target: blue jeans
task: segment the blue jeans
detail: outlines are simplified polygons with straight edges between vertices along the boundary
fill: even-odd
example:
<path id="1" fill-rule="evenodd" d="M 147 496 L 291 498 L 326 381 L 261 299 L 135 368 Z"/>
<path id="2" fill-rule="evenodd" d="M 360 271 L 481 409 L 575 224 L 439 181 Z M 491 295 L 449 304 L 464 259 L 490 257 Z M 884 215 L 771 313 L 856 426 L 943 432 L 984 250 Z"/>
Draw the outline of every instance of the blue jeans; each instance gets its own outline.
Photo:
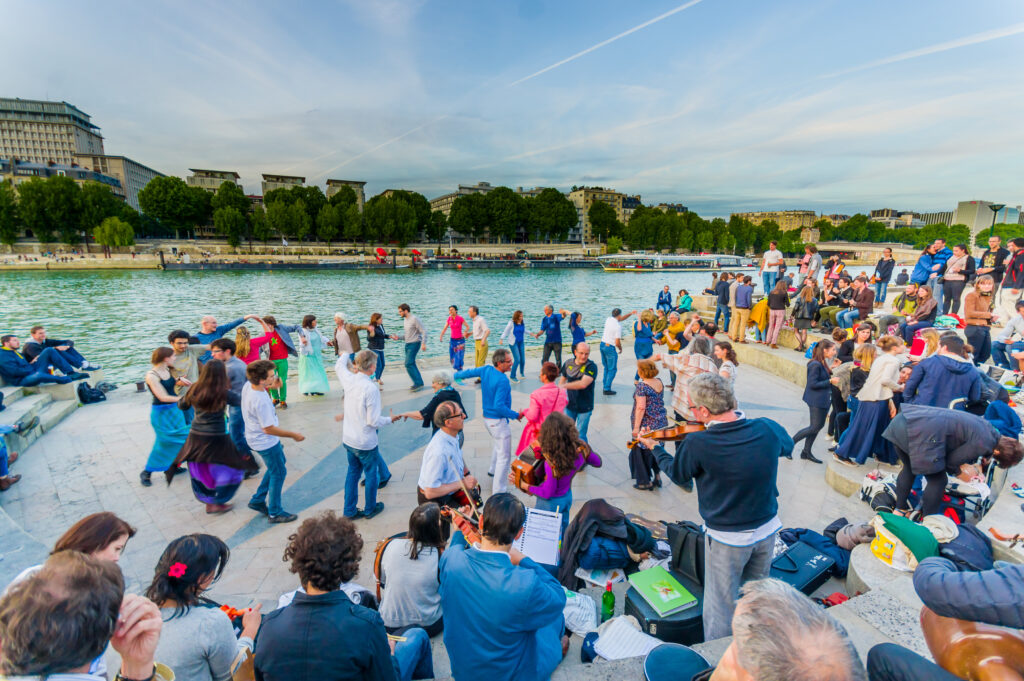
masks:
<path id="1" fill-rule="evenodd" d="M 365 490 L 365 502 L 364 510 L 368 512 L 373 510 L 376 505 L 376 497 L 379 483 L 380 459 L 379 449 L 375 447 L 370 450 L 361 450 L 345 445 L 348 457 L 348 470 L 346 479 L 343 512 L 345 516 L 351 518 L 357 515 L 358 490 L 360 477 L 365 472 L 366 481 Z"/>
<path id="2" fill-rule="evenodd" d="M 714 322 L 719 329 L 722 330 L 728 329 L 731 316 L 731 310 L 727 304 L 717 303 Z M 724 325 L 719 323 L 720 315 L 724 315 Z"/>
<path id="3" fill-rule="evenodd" d="M 888 282 L 879 281 L 875 283 L 875 303 L 884 303 L 887 296 L 887 292 Z"/>
<path id="4" fill-rule="evenodd" d="M 257 504 L 266 502 L 270 517 L 284 514 L 281 504 L 281 495 L 286 474 L 286 461 L 282 444 L 279 442 L 271 448 L 257 452 L 263 460 L 266 467 L 266 470 L 256 491 L 250 500 L 249 504 Z"/>
<path id="5" fill-rule="evenodd" d="M 932 291 L 934 297 L 936 301 L 937 309 L 941 312 L 943 301 L 943 294 L 942 277 L 936 277 L 928 279 L 928 284 Z"/>
<path id="6" fill-rule="evenodd" d="M 854 321 L 859 319 L 859 310 L 856 308 L 852 308 L 838 313 L 837 316 L 838 325 L 842 328 L 848 328 L 852 326 Z"/>
<path id="7" fill-rule="evenodd" d="M 398 663 L 399 671 L 399 678 L 403 681 L 434 678 L 434 672 L 432 664 L 432 656 L 430 640 L 425 630 L 419 626 L 407 630 L 400 635 L 407 640 L 396 642 L 395 649 L 393 656 Z"/>
<path id="8" fill-rule="evenodd" d="M 45 383 L 66 383 L 70 382 L 68 375 L 75 373 L 75 369 L 59 351 L 51 347 L 46 347 L 37 357 L 35 361 L 31 363 L 33 373 L 14 381 L 15 386 L 30 387 Z M 49 373 L 50 365 L 62 372 L 66 376 L 55 376 Z"/>
<path id="9" fill-rule="evenodd" d="M 591 416 L 593 412 L 591 411 L 580 413 L 574 411 L 566 407 L 564 414 L 574 420 L 581 439 L 587 442 L 587 433 Z"/>
<path id="10" fill-rule="evenodd" d="M 778 276 L 778 272 L 766 272 L 768 271 L 762 273 L 763 283 L 764 286 L 763 291 L 766 296 L 774 287 L 777 281 Z"/>
<path id="11" fill-rule="evenodd" d="M 1024 341 L 1020 341 L 1009 344 L 999 341 L 993 341 L 991 346 L 993 360 L 996 365 L 1005 369 L 1013 369 L 1011 361 L 1016 362 L 1008 355 L 1012 352 L 1017 352 L 1024 351 Z"/>
<path id="12" fill-rule="evenodd" d="M 569 517 L 573 499 L 571 488 L 565 495 L 548 499 L 537 497 L 535 505 L 535 509 L 561 513 L 561 537 L 564 537 L 566 531 L 569 523 Z"/>
<path id="13" fill-rule="evenodd" d="M 405 368 L 412 382 L 412 387 L 419 387 L 424 385 L 422 376 L 416 364 L 416 358 L 421 346 L 420 342 L 405 343 Z M 379 362 L 383 361 L 381 358 Z"/>
<path id="14" fill-rule="evenodd" d="M 520 377 L 525 378 L 525 350 L 524 341 L 514 341 L 510 344 L 510 348 L 513 359 L 513 364 L 510 372 L 510 376 L 513 380 L 516 377 L 518 369 Z"/>
<path id="15" fill-rule="evenodd" d="M 899 325 L 899 333 L 900 335 L 908 345 L 912 342 L 915 334 L 918 330 L 933 327 L 933 322 L 920 322 L 908 324 L 904 322 Z"/>
<path id="16" fill-rule="evenodd" d="M 250 453 L 250 449 L 244 437 L 244 422 L 241 409 L 240 407 L 228 405 L 228 423 L 230 436 L 236 448 L 241 454 L 245 455 Z"/>
<path id="17" fill-rule="evenodd" d="M 600 345 L 600 351 L 603 368 L 603 390 L 608 391 L 612 390 L 612 384 L 617 372 L 617 359 L 618 355 L 616 347 L 602 342 Z"/>
<path id="18" fill-rule="evenodd" d="M 382 374 L 385 366 L 384 350 L 372 349 L 372 350 L 377 356 L 377 362 L 374 377 L 376 380 L 380 380 Z"/>

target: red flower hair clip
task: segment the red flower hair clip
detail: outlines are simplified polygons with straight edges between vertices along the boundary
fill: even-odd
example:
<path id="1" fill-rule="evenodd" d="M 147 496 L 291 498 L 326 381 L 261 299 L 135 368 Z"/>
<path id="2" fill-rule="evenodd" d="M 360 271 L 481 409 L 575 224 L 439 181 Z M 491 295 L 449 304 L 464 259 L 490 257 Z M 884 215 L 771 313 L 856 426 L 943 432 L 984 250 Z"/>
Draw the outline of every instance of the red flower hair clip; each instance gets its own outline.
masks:
<path id="1" fill-rule="evenodd" d="M 181 562 L 177 562 L 172 564 L 168 570 L 168 576 L 175 578 L 180 578 L 184 576 L 187 570 L 187 565 Z"/>

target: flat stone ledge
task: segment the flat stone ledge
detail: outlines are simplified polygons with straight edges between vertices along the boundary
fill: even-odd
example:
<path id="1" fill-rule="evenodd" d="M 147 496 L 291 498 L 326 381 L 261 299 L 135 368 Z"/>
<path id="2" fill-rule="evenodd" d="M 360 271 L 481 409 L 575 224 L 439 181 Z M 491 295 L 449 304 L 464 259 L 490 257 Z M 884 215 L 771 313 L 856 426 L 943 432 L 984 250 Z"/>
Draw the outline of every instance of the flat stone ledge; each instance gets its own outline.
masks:
<path id="1" fill-rule="evenodd" d="M 860 492 L 864 477 L 871 470 L 878 469 L 885 473 L 897 474 L 901 470 L 900 466 L 881 463 L 874 459 L 870 459 L 860 466 L 848 466 L 837 461 L 830 454 L 826 461 L 825 480 L 833 489 L 846 496 L 851 496 Z"/>

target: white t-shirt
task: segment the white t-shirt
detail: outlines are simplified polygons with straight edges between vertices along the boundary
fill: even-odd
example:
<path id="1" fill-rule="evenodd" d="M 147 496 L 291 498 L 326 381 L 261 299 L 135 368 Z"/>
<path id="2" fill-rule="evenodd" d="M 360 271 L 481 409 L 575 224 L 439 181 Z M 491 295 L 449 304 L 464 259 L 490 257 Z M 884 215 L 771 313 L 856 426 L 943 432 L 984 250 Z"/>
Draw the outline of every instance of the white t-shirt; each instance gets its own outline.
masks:
<path id="1" fill-rule="evenodd" d="M 765 252 L 763 257 L 765 265 L 763 271 L 767 273 L 779 273 L 779 267 L 783 262 L 783 257 L 780 251 L 776 249 L 773 249 Z"/>
<path id="2" fill-rule="evenodd" d="M 617 340 L 621 339 L 622 335 L 622 330 L 620 322 L 613 316 L 610 316 L 606 319 L 601 340 L 602 343 L 614 346 Z"/>
<path id="3" fill-rule="evenodd" d="M 244 431 L 246 442 L 254 451 L 265 451 L 280 443 L 280 438 L 263 432 L 263 428 L 278 425 L 278 420 L 275 407 L 267 391 L 255 390 L 248 381 L 242 390 L 241 401 L 241 407 L 244 424 Z"/>

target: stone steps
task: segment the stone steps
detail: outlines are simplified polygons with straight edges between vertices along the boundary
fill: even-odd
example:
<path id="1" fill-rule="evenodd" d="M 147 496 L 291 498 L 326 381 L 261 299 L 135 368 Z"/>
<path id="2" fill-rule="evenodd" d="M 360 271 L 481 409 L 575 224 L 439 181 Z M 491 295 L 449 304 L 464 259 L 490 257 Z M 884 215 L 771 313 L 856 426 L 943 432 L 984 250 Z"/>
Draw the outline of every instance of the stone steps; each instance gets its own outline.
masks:
<path id="1" fill-rule="evenodd" d="M 103 380 L 103 371 L 92 371 L 87 379 L 83 379 L 64 384 L 45 384 L 29 387 L 7 385 L 0 378 L 0 391 L 3 395 L 4 410 L 0 412 L 0 424 L 13 425 L 19 422 L 26 422 L 34 417 L 39 416 L 39 423 L 28 431 L 19 433 L 9 433 L 3 437 L 9 451 L 21 454 L 34 442 L 80 406 L 77 395 L 78 384 L 88 382 L 94 386 Z"/>

